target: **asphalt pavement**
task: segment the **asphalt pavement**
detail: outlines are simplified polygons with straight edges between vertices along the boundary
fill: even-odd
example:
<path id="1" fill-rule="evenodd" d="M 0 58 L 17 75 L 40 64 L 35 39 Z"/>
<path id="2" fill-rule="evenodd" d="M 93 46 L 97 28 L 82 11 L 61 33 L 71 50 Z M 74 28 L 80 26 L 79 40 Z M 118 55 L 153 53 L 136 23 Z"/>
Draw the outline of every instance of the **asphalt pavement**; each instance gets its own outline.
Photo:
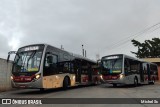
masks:
<path id="1" fill-rule="evenodd" d="M 99 99 L 106 100 L 103 98 L 113 98 L 112 100 L 116 100 L 114 101 L 117 102 L 117 99 L 113 99 L 116 98 L 123 99 L 123 98 L 127 98 L 130 99 L 131 100 L 131 104 L 87 104 L 46 104 L 39 105 L 41 104 L 33 105 L 0 105 L 0 107 L 44 107 L 42 106 L 49 107 L 109 107 L 107 106 L 114 107 L 125 107 L 123 106 L 130 107 L 154 107 L 159 107 L 160 105 L 160 104 L 132 104 L 132 100 L 134 102 L 137 100 L 133 98 L 156 98 L 160 98 L 160 83 L 158 82 L 154 85 L 141 85 L 137 87 L 135 87 L 131 85 L 123 85 L 116 87 L 111 86 L 113 85 L 104 84 L 93 86 L 95 85 L 88 86 L 84 86 L 72 87 L 67 90 L 63 90 L 62 88 L 56 89 L 52 89 L 46 90 L 43 92 L 42 92 L 37 89 L 21 89 L 4 92 L 0 92 L 0 98 L 25 98 L 29 99 L 38 98 L 36 99 L 55 98 L 51 100 L 53 100 L 57 98 L 67 99 L 73 100 L 69 98 L 80 98 L 90 100 L 92 101 L 93 98 L 97 98 L 97 101 L 101 100 Z M 94 103 L 96 103 L 96 99 L 94 99 Z M 126 99 L 126 103 L 127 101 L 127 99 Z"/>

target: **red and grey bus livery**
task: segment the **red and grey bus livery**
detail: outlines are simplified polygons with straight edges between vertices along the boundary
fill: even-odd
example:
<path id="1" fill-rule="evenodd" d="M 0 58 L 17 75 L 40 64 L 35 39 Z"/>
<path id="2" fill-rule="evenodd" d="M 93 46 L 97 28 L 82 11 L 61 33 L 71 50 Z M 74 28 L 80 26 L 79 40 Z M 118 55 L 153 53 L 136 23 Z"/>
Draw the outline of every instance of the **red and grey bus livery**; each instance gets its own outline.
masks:
<path id="1" fill-rule="evenodd" d="M 13 63 L 11 79 L 12 85 L 12 87 L 17 88 L 37 88 L 43 90 L 43 89 L 56 88 L 62 87 L 66 88 L 72 86 L 81 85 L 85 85 L 97 83 L 98 79 L 98 73 L 94 73 L 96 72 L 95 68 L 97 67 L 96 62 L 85 57 L 68 52 L 52 46 L 51 45 L 43 44 L 33 44 L 35 45 L 30 45 L 19 48 L 17 52 Z M 10 52 L 8 57 L 8 59 L 11 53 L 12 55 L 12 52 Z"/>
<path id="2" fill-rule="evenodd" d="M 158 73 L 157 65 L 153 63 L 145 62 L 135 58 L 122 54 L 117 54 L 113 55 L 110 55 L 102 57 L 100 67 L 101 65 L 101 71 L 100 69 L 101 75 L 101 80 L 104 84 L 105 83 L 113 84 L 113 86 L 117 86 L 117 84 L 134 84 L 136 87 L 138 84 L 147 83 L 154 83 L 158 76 L 157 77 Z"/>

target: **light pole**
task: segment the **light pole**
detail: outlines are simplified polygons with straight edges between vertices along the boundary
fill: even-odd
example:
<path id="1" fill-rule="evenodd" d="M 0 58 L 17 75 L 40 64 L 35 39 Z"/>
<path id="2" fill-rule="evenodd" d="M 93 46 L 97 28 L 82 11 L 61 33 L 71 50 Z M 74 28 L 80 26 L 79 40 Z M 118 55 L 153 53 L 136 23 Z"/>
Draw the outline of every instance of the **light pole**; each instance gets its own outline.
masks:
<path id="1" fill-rule="evenodd" d="M 82 54 L 84 58 L 84 53 L 83 44 L 82 46 Z"/>

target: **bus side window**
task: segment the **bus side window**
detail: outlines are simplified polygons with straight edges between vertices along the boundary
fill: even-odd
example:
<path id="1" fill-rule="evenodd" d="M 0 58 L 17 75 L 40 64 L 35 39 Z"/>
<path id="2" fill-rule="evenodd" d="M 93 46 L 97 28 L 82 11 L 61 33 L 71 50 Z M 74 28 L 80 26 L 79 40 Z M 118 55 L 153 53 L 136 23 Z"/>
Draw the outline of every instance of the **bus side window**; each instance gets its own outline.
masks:
<path id="1" fill-rule="evenodd" d="M 152 75 L 154 71 L 153 70 L 153 66 L 154 65 L 150 64 L 150 74 Z"/>
<path id="2" fill-rule="evenodd" d="M 69 71 L 72 73 L 74 73 L 74 67 L 72 62 L 70 62 L 69 65 Z"/>
<path id="3" fill-rule="evenodd" d="M 130 71 L 130 67 L 128 59 L 125 59 L 124 64 L 124 69 L 126 76 Z"/>
<path id="4" fill-rule="evenodd" d="M 130 60 L 131 73 L 134 74 L 140 73 L 139 72 L 139 62 L 134 60 Z"/>
<path id="5" fill-rule="evenodd" d="M 73 66 L 74 65 L 70 62 L 66 62 L 64 66 L 65 68 L 65 72 L 68 73 L 74 73 Z"/>
<path id="6" fill-rule="evenodd" d="M 158 72 L 157 67 L 157 66 L 152 64 L 150 66 L 152 76 L 153 75 L 157 75 L 157 70 Z"/>
<path id="7" fill-rule="evenodd" d="M 143 72 L 146 76 L 147 72 L 147 67 L 146 63 L 143 63 L 142 65 L 143 69 Z"/>
<path id="8" fill-rule="evenodd" d="M 65 62 L 64 65 L 63 71 L 64 73 L 68 73 L 69 69 L 68 62 Z"/>
<path id="9" fill-rule="evenodd" d="M 46 54 L 45 60 L 44 71 L 43 69 L 44 75 L 45 76 L 52 75 L 57 73 L 57 68 L 58 56 L 56 55 L 50 54 Z"/>

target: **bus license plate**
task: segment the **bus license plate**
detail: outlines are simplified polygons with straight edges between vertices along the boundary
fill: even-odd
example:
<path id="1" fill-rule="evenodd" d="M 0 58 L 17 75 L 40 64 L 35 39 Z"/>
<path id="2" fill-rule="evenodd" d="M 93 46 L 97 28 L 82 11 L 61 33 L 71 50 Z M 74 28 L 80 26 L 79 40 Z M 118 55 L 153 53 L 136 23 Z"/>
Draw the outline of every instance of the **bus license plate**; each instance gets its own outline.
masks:
<path id="1" fill-rule="evenodd" d="M 31 78 L 25 78 L 26 81 L 31 81 Z"/>

